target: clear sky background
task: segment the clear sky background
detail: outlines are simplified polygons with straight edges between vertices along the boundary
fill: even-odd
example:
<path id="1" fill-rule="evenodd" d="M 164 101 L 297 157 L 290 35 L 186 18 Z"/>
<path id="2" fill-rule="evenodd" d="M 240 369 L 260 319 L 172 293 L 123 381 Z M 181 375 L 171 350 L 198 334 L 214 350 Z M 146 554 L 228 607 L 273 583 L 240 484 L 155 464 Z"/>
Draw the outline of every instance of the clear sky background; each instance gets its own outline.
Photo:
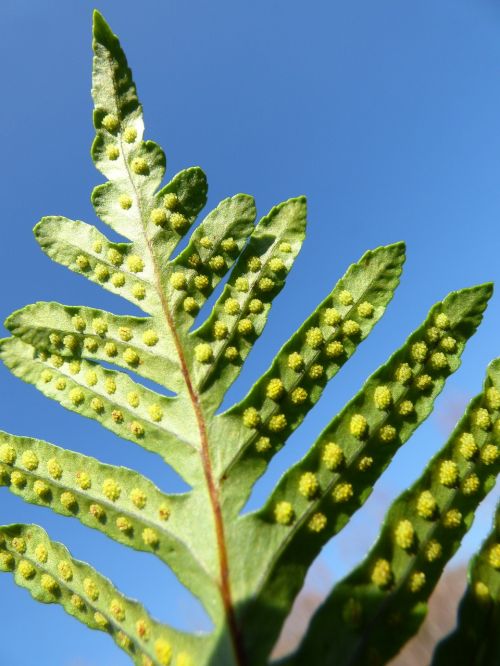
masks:
<path id="1" fill-rule="evenodd" d="M 198 163 L 207 173 L 210 187 L 207 211 L 221 199 L 238 192 L 254 194 L 260 215 L 285 198 L 305 193 L 309 203 L 309 237 L 246 368 L 228 395 L 228 404 L 244 394 L 282 344 L 343 273 L 366 249 L 403 239 L 409 247 L 403 280 L 382 322 L 329 387 L 320 403 L 258 484 L 250 506 L 258 507 L 283 471 L 304 452 L 329 419 L 420 322 L 431 305 L 449 291 L 489 280 L 500 281 L 500 10 L 495 0 L 362 0 L 340 1 L 256 0 L 101 0 L 99 8 L 122 39 L 144 105 L 147 135 L 165 148 L 169 174 Z M 0 57 L 2 96 L 0 127 L 2 149 L 0 275 L 1 319 L 20 306 L 42 299 L 133 312 L 132 307 L 51 261 L 39 250 L 30 230 L 43 214 L 59 214 L 96 223 L 88 195 L 102 179 L 91 163 L 91 3 L 62 0 L 3 0 L 0 9 Z M 317 565 L 323 590 L 359 560 L 373 540 L 387 503 L 421 473 L 427 459 L 440 447 L 469 398 L 480 389 L 487 363 L 500 353 L 500 293 L 495 294 L 480 330 L 466 348 L 462 366 L 438 401 L 434 413 L 396 457 L 363 510 L 323 552 Z M 40 522 L 56 540 L 112 578 L 124 593 L 141 598 L 158 618 L 185 629 L 207 626 L 201 607 L 153 557 L 131 551 L 73 521 L 25 504 L 0 488 L 0 522 Z M 6 576 L 0 576 L 0 664 L 7 666 L 123 666 L 130 662 L 105 635 L 89 631 L 56 606 L 40 606 Z M 153 456 L 54 403 L 0 367 L 0 427 L 13 433 L 36 436 L 112 463 L 136 467 L 167 491 L 181 490 L 183 484 Z M 467 560 L 489 528 L 493 497 L 480 510 L 476 524 L 454 561 Z"/>

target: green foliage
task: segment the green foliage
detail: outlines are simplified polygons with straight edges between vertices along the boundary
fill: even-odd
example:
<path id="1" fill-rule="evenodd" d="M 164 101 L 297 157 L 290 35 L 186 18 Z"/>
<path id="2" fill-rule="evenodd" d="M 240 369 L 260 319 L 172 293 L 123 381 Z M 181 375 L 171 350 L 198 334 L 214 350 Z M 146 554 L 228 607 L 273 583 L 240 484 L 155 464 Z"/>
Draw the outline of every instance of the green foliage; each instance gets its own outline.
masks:
<path id="1" fill-rule="evenodd" d="M 39 302 L 14 312 L 5 323 L 12 336 L 0 342 L 0 358 L 13 373 L 63 405 L 163 458 L 191 487 L 183 494 L 164 494 L 142 475 L 35 439 L 0 432 L 0 484 L 24 500 L 78 520 L 122 544 L 160 558 L 201 601 L 213 622 L 213 631 L 203 636 L 188 635 L 151 619 L 139 604 L 126 598 L 91 567 L 75 559 L 36 525 L 13 525 L 0 527 L 0 569 L 9 573 L 39 601 L 58 604 L 88 627 L 106 632 L 140 666 L 256 666 L 266 664 L 314 557 L 364 503 L 394 455 L 429 414 L 448 376 L 458 369 L 465 344 L 479 325 L 493 288 L 488 284 L 451 293 L 433 307 L 423 323 L 326 427 L 301 461 L 286 472 L 260 510 L 240 515 L 254 484 L 321 396 L 325 387 L 381 318 L 399 282 L 406 247 L 401 242 L 364 253 L 281 349 L 269 367 L 242 401 L 222 413 L 217 410 L 266 323 L 273 299 L 281 289 L 305 238 L 306 202 L 302 196 L 279 204 L 256 224 L 254 199 L 242 193 L 224 200 L 197 225 L 182 252 L 171 255 L 206 203 L 207 181 L 199 167 L 184 169 L 162 188 L 166 159 L 159 145 L 143 139 L 142 110 L 122 48 L 99 13 L 94 14 L 93 98 L 96 134 L 91 156 L 108 181 L 94 189 L 92 200 L 98 217 L 128 242 L 113 243 L 92 225 L 59 217 L 45 217 L 34 229 L 42 249 L 53 259 L 143 309 L 144 317 L 121 316 L 88 307 Z M 379 538 L 365 560 L 332 590 L 315 616 L 297 653 L 281 661 L 285 664 L 385 664 L 417 630 L 426 611 L 426 600 L 469 527 L 479 501 L 493 488 L 500 463 L 500 360 L 489 366 L 484 391 L 473 400 L 448 442 L 416 483 L 390 507 Z M 467 649 L 476 655 L 487 627 L 498 625 L 499 553 L 498 525 L 471 566 L 471 586 L 461 607 L 459 627 L 436 652 L 436 666 Z M 199 323 L 199 310 L 228 273 L 227 279 L 207 317 Z M 492 641 L 477 664 L 486 665 L 498 658 L 498 642 Z M 145 387 L 139 379 L 151 380 L 174 395 L 163 394 Z"/>
<path id="2" fill-rule="evenodd" d="M 94 629 L 110 633 L 118 645 L 133 656 L 139 649 L 144 656 L 143 663 L 170 663 L 171 645 L 175 644 L 178 653 L 177 664 L 194 663 L 187 659 L 200 659 L 207 639 L 187 635 L 159 624 L 153 620 L 139 603 L 120 594 L 109 581 L 87 564 L 74 559 L 62 544 L 50 541 L 44 529 L 34 525 L 11 525 L 0 528 L 0 539 L 3 548 L 0 561 L 0 570 L 13 571 L 15 582 L 29 591 L 33 598 L 43 603 L 59 603 L 67 612 Z"/>
<path id="3" fill-rule="evenodd" d="M 500 662 L 500 638 L 498 630 L 500 623 L 500 505 L 498 505 L 492 529 L 479 552 L 472 560 L 469 569 L 469 583 L 459 608 L 457 627 L 438 645 L 431 666 L 446 666 L 447 664 L 464 662 L 476 666 L 489 666 Z"/>
<path id="4" fill-rule="evenodd" d="M 287 664 L 303 664 L 314 654 L 323 658 L 319 663 L 351 664 L 386 663 L 417 630 L 426 615 L 426 601 L 448 561 L 456 551 L 463 537 L 471 525 L 476 507 L 494 485 L 500 468 L 500 458 L 496 445 L 491 444 L 491 433 L 500 434 L 500 361 L 495 361 L 489 366 L 483 392 L 474 398 L 446 444 L 431 461 L 421 477 L 392 504 L 385 519 L 380 536 L 362 563 L 350 574 L 336 585 L 312 620 L 309 631 L 297 654 Z M 490 565 L 488 573 L 482 569 L 486 581 L 491 584 L 491 595 L 498 595 L 498 574 Z M 343 631 L 336 633 L 327 632 L 331 622 L 344 627 Z M 493 534 L 487 547 L 494 548 Z M 490 423 L 481 422 L 486 414 Z M 442 665 L 454 662 L 443 660 Z M 488 559 L 482 554 L 480 561 Z"/>

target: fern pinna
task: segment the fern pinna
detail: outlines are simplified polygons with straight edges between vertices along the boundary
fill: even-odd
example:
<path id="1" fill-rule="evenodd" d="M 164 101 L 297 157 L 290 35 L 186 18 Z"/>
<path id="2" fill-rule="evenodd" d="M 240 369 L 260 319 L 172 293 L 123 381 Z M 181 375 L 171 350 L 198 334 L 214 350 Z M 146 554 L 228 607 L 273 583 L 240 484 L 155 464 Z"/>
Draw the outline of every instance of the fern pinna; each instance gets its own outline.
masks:
<path id="1" fill-rule="evenodd" d="M 1 341 L 0 358 L 13 373 L 65 407 L 100 422 L 104 427 L 162 457 L 190 486 L 188 493 L 166 495 L 144 476 L 32 438 L 0 433 L 0 484 L 25 500 L 77 519 L 122 544 L 158 556 L 201 601 L 215 626 L 210 634 L 193 636 L 155 621 L 139 603 L 123 596 L 109 581 L 33 524 L 0 527 L 0 569 L 14 573 L 15 581 L 43 603 L 57 603 L 88 627 L 107 632 L 135 663 L 144 666 L 254 666 L 270 663 L 272 649 L 310 566 L 326 542 L 339 532 L 370 495 L 373 486 L 396 452 L 429 413 L 448 376 L 458 368 L 464 346 L 480 322 L 493 288 L 487 284 L 452 293 L 435 305 L 419 327 L 316 438 L 306 456 L 283 476 L 261 509 L 241 515 L 255 481 L 319 399 L 324 388 L 378 322 L 398 285 L 406 248 L 400 243 L 366 252 L 282 348 L 266 372 L 240 402 L 221 414 L 219 406 L 265 325 L 272 302 L 282 288 L 305 236 L 306 202 L 302 196 L 279 204 L 257 223 L 253 198 L 242 193 L 224 200 L 197 225 L 183 251 L 170 258 L 206 203 L 207 183 L 201 168 L 187 168 L 162 187 L 166 159 L 159 145 L 143 139 L 142 109 L 121 46 L 99 13 L 94 14 L 93 96 L 96 137 L 91 150 L 95 164 L 108 180 L 94 189 L 92 199 L 97 215 L 127 242 L 112 242 L 92 225 L 62 217 L 46 217 L 34 229 L 42 249 L 53 259 L 141 308 L 145 317 L 121 316 L 89 307 L 40 302 L 13 313 L 5 323 L 13 336 Z M 375 546 L 354 572 L 334 587 L 315 614 L 299 649 L 279 663 L 355 666 L 386 663 L 417 630 L 425 614 L 426 600 L 471 523 L 477 504 L 493 487 L 499 467 L 500 360 L 489 367 L 483 392 L 475 398 L 449 440 L 417 482 L 393 503 Z M 487 618 L 498 618 L 500 559 L 498 529 L 472 568 L 473 583 L 461 612 L 473 616 L 476 603 Z M 465 641 L 474 653 L 489 622 L 475 623 L 476 632 L 452 635 L 436 652 L 436 665 Z M 198 311 L 229 272 L 208 317 L 193 330 Z M 166 388 L 166 396 L 142 385 L 141 377 Z M 475 664 L 489 664 L 498 642 Z"/>

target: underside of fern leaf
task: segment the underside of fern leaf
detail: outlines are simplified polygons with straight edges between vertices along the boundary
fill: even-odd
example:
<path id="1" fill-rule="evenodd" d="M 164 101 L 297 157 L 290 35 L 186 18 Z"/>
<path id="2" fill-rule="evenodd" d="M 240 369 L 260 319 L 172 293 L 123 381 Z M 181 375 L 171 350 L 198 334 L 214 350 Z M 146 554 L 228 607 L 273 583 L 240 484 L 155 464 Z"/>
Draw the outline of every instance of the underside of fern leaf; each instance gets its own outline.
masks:
<path id="1" fill-rule="evenodd" d="M 204 636 L 187 634 L 155 621 L 140 604 L 127 598 L 93 568 L 75 559 L 38 526 L 17 524 L 0 527 L 0 570 L 13 573 L 16 582 L 42 603 L 57 603 L 88 627 L 106 632 L 140 666 L 257 666 L 266 664 L 314 557 L 365 502 L 383 471 L 431 410 L 449 375 L 458 369 L 464 346 L 480 322 L 493 288 L 488 284 L 452 292 L 432 308 L 426 319 L 327 426 L 303 458 L 284 475 L 259 511 L 241 515 L 255 482 L 322 395 L 323 390 L 381 318 L 398 285 L 405 254 L 403 242 L 368 251 L 345 274 L 284 346 L 243 400 L 221 413 L 220 404 L 265 326 L 273 300 L 282 288 L 305 237 L 306 203 L 303 196 L 280 203 L 257 222 L 253 198 L 241 193 L 227 198 L 198 222 L 207 194 L 207 181 L 200 167 L 187 168 L 162 185 L 167 160 L 158 144 L 144 140 L 142 110 L 123 51 L 104 19 L 95 12 L 93 93 L 95 136 L 91 157 L 107 181 L 95 188 L 91 199 L 98 217 L 125 240 L 114 243 L 93 225 L 63 217 L 45 217 L 35 226 L 35 237 L 49 257 L 141 308 L 144 317 L 119 315 L 91 307 L 40 301 L 16 311 L 5 322 L 12 336 L 0 341 L 0 357 L 12 373 L 62 405 L 154 453 L 184 479 L 190 488 L 183 494 L 164 493 L 142 475 L 34 438 L 0 432 L 0 484 L 26 501 L 77 520 L 124 545 L 160 558 L 204 605 L 214 629 Z M 450 441 L 415 486 L 393 504 L 378 541 L 364 563 L 334 589 L 316 615 L 298 652 L 284 663 L 345 664 L 385 663 L 419 626 L 429 592 L 471 523 L 476 504 L 492 489 L 498 470 L 500 388 L 499 363 L 491 364 L 484 392 L 474 400 Z M 499 556 L 490 536 L 487 573 L 480 555 L 473 576 L 488 577 L 488 607 L 497 609 Z M 399 636 L 388 643 L 381 631 L 393 621 Z M 199 312 L 223 279 L 208 316 Z M 172 254 L 195 224 L 184 250 Z M 145 387 L 143 379 L 153 382 L 165 392 Z M 442 557 L 428 557 L 432 543 Z"/>
<path id="2" fill-rule="evenodd" d="M 468 586 L 459 607 L 457 627 L 437 646 L 431 666 L 445 666 L 450 663 L 464 661 L 475 666 L 483 666 L 500 663 L 500 636 L 498 630 L 500 623 L 500 503 L 497 508 L 491 531 L 480 550 L 471 562 L 468 574 Z"/>
<path id="3" fill-rule="evenodd" d="M 297 654 L 286 661 L 286 665 L 306 663 L 311 652 L 320 657 L 323 664 L 359 666 L 368 663 L 386 663 L 417 630 L 425 616 L 426 602 L 448 560 L 452 557 L 472 522 L 477 505 L 493 487 L 500 468 L 496 436 L 500 429 L 500 363 L 498 359 L 489 366 L 483 392 L 474 398 L 446 444 L 431 461 L 421 477 L 393 503 L 388 512 L 379 538 L 363 562 L 346 578 L 337 584 L 313 618 L 307 635 Z M 489 578 L 492 607 L 498 591 L 494 568 L 490 565 Z M 493 534 L 489 540 L 489 554 L 494 564 L 495 542 Z M 340 630 L 334 634 L 325 630 L 333 622 Z"/>

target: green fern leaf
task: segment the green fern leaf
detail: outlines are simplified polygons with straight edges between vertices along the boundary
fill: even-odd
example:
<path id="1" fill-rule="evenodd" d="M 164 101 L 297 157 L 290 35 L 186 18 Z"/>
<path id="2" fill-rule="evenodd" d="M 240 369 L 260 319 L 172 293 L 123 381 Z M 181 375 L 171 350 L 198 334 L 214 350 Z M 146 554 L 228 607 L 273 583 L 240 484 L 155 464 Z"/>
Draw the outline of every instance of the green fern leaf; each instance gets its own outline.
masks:
<path id="1" fill-rule="evenodd" d="M 0 483 L 26 502 L 49 508 L 59 514 L 78 519 L 82 524 L 102 532 L 112 539 L 129 547 L 153 554 L 170 566 L 184 584 L 199 594 L 212 615 L 217 611 L 217 597 L 209 562 L 203 561 L 203 551 L 193 545 L 190 524 L 191 513 L 197 509 L 188 495 L 165 495 L 146 478 L 131 470 L 101 463 L 95 459 L 31 438 L 14 436 L 0 431 Z"/>
<path id="2" fill-rule="evenodd" d="M 258 601 L 244 613 L 244 623 L 255 631 L 260 621 L 259 608 L 273 606 L 273 617 L 265 624 L 270 640 L 274 641 L 311 564 L 326 541 L 343 528 L 351 516 L 368 498 L 377 479 L 385 469 L 398 449 L 428 415 L 449 374 L 458 368 L 465 343 L 479 324 L 491 292 L 491 285 L 486 285 L 452 293 L 433 307 L 425 321 L 396 353 L 368 379 L 363 388 L 329 424 L 303 459 L 283 476 L 262 510 L 241 519 L 241 540 L 250 531 L 253 541 L 266 555 L 261 558 L 259 570 L 255 571 L 250 561 L 242 558 L 243 579 Z M 442 341 L 446 338 L 436 333 L 440 321 L 446 322 L 446 337 L 454 341 L 452 350 L 442 353 Z M 256 650 L 266 649 L 263 638 Z M 283 585 L 283 576 L 289 579 L 288 585 Z M 441 363 L 436 368 L 436 354 Z"/>
<path id="3" fill-rule="evenodd" d="M 298 427 L 309 411 L 320 398 L 327 382 L 334 377 L 381 318 L 398 285 L 405 256 L 405 247 L 403 242 L 366 252 L 357 264 L 352 265 L 333 289 L 282 348 L 268 370 L 256 383 L 243 400 L 219 417 L 216 427 L 224 432 L 224 440 L 236 443 L 221 452 L 221 477 L 232 477 L 232 483 L 227 484 L 235 489 L 236 511 L 241 507 L 255 481 L 264 471 L 273 454 L 282 447 L 289 435 Z M 259 413 L 262 428 L 244 428 L 245 412 L 256 409 Z M 273 433 L 267 426 L 281 414 L 286 418 L 286 427 Z M 318 334 L 319 345 L 312 347 L 308 338 Z M 354 326 L 354 335 L 345 335 L 345 326 Z"/>
<path id="4" fill-rule="evenodd" d="M 178 664 L 192 663 L 190 655 L 202 654 L 205 642 L 201 637 L 190 636 L 154 621 L 139 603 L 124 596 L 109 581 L 85 563 L 74 559 L 62 544 L 50 541 L 45 531 L 38 526 L 17 524 L 0 527 L 0 571 L 13 572 L 16 583 L 29 591 L 33 598 L 43 603 L 58 603 L 71 615 L 92 629 L 106 632 L 111 635 L 119 647 L 127 652 L 135 663 L 142 666 L 147 663 L 165 665 L 170 664 L 174 645 Z"/>
<path id="5" fill-rule="evenodd" d="M 500 622 L 500 504 L 497 508 L 492 530 L 479 551 L 471 561 L 468 575 L 469 583 L 459 608 L 457 627 L 437 645 L 432 662 L 432 666 L 445 666 L 452 663 L 467 663 L 476 666 L 487 666 L 500 662 L 500 639 L 498 629 Z"/>
<path id="6" fill-rule="evenodd" d="M 426 614 L 426 601 L 437 582 L 445 565 L 456 551 L 472 523 L 478 503 L 493 489 L 500 467 L 500 455 L 495 439 L 500 427 L 500 358 L 489 366 L 483 392 L 474 398 L 446 444 L 431 461 L 421 477 L 392 504 L 385 519 L 380 536 L 363 562 L 350 574 L 335 586 L 313 618 L 305 639 L 297 653 L 284 664 L 304 664 L 313 652 L 325 664 L 361 666 L 367 663 L 386 663 L 418 629 Z M 326 629 L 333 624 L 342 629 L 333 634 Z"/>
<path id="7" fill-rule="evenodd" d="M 198 166 L 183 170 L 162 187 L 167 162 L 160 146 L 145 139 L 142 109 L 127 61 L 116 37 L 97 11 L 94 17 L 93 87 L 95 136 L 91 156 L 106 181 L 93 189 L 92 200 L 97 216 L 125 241 L 113 242 L 93 225 L 59 216 L 44 217 L 33 230 L 42 249 L 52 259 L 140 308 L 145 316 L 127 316 L 85 306 L 40 302 L 15 311 L 5 323 L 12 336 L 0 341 L 0 358 L 11 372 L 69 410 L 96 421 L 114 433 L 156 454 L 190 485 L 184 494 L 164 493 L 142 475 L 33 438 L 0 433 L 0 485 L 27 502 L 78 520 L 121 544 L 159 558 L 203 604 L 214 628 L 202 636 L 183 633 L 155 622 L 138 603 L 125 598 L 106 580 L 35 526 L 15 525 L 0 527 L 0 569 L 14 572 L 15 580 L 41 602 L 56 603 L 90 627 L 108 632 L 139 666 L 261 666 L 266 664 L 312 560 L 365 502 L 380 475 L 430 411 L 448 376 L 458 369 L 465 345 L 480 323 L 492 290 L 489 283 L 452 293 L 432 308 L 426 320 L 327 426 L 302 460 L 286 472 L 260 510 L 241 516 L 255 482 L 321 397 L 324 389 L 381 319 L 398 285 L 405 256 L 403 242 L 366 251 L 283 346 L 267 370 L 241 401 L 219 414 L 222 401 L 264 329 L 273 302 L 281 290 L 305 239 L 306 200 L 299 196 L 279 204 L 257 222 L 254 198 L 243 193 L 226 198 L 198 223 L 207 195 L 206 177 Z M 500 408 L 500 361 L 490 365 L 485 391 L 473 403 L 449 443 L 417 484 L 393 504 L 380 538 L 365 562 L 337 587 L 317 614 L 297 655 L 285 660 L 285 664 L 359 664 L 366 658 L 385 660 L 394 654 L 421 622 L 427 597 L 470 524 L 477 503 L 492 487 L 498 471 L 497 446 L 493 440 Z M 466 460 L 456 459 L 455 443 L 467 430 L 476 448 Z M 423 570 L 422 561 L 432 540 L 439 539 L 443 557 Z M 423 516 L 415 495 L 434 500 L 436 515 Z M 393 621 L 399 630 L 388 642 L 382 630 Z M 335 636 L 328 629 L 333 618 L 341 629 Z"/>

